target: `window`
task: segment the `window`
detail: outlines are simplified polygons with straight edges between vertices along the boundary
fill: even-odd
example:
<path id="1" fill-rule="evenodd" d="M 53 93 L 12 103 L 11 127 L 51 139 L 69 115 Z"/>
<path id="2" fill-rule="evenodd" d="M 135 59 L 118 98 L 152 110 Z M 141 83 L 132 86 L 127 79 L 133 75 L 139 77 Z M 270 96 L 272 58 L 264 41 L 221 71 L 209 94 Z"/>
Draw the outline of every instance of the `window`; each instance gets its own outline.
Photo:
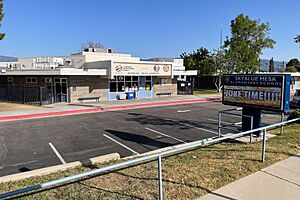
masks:
<path id="1" fill-rule="evenodd" d="M 8 86 L 13 86 L 14 85 L 13 78 L 14 77 L 9 77 L 8 76 L 7 81 Z"/>
<path id="2" fill-rule="evenodd" d="M 8 82 L 13 83 L 13 77 L 8 77 L 7 80 Z"/>
<path id="3" fill-rule="evenodd" d="M 150 76 L 146 76 L 146 88 L 145 86 L 146 91 L 150 91 L 152 88 L 151 89 L 152 81 L 152 77 Z"/>
<path id="4" fill-rule="evenodd" d="M 110 82 L 110 92 L 117 92 L 117 88 L 116 84 L 118 83 L 115 82 Z"/>
<path id="5" fill-rule="evenodd" d="M 37 78 L 35 77 L 26 77 L 26 83 L 37 83 Z"/>
<path id="6" fill-rule="evenodd" d="M 109 92 L 115 92 L 138 91 L 139 80 L 137 76 L 117 76 L 115 77 L 109 81 L 109 85 L 110 87 Z"/>
<path id="7" fill-rule="evenodd" d="M 52 79 L 50 78 L 45 78 L 45 83 L 52 83 Z"/>
<path id="8" fill-rule="evenodd" d="M 161 79 L 161 85 L 168 85 L 168 80 L 170 79 Z"/>

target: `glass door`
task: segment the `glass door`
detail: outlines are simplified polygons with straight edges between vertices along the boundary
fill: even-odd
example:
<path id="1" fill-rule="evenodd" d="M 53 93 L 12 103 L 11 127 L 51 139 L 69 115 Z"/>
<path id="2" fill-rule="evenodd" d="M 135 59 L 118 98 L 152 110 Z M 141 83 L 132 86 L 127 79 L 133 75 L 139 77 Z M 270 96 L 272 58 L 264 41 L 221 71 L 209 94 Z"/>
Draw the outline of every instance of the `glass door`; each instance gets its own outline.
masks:
<path id="1" fill-rule="evenodd" d="M 145 98 L 152 98 L 153 96 L 153 89 L 152 78 L 151 76 L 147 76 L 145 79 Z"/>
<path id="2" fill-rule="evenodd" d="M 55 93 L 55 101 L 58 102 L 67 102 L 68 97 L 67 88 L 67 78 L 56 78 L 54 79 Z"/>
<path id="3" fill-rule="evenodd" d="M 47 77 L 46 76 L 45 81 L 46 97 L 50 104 L 53 103 L 54 99 L 53 94 L 53 86 L 52 79 L 51 77 Z"/>
<path id="4" fill-rule="evenodd" d="M 146 81 L 144 76 L 141 76 L 139 79 L 139 98 L 145 98 L 145 93 L 146 85 Z"/>

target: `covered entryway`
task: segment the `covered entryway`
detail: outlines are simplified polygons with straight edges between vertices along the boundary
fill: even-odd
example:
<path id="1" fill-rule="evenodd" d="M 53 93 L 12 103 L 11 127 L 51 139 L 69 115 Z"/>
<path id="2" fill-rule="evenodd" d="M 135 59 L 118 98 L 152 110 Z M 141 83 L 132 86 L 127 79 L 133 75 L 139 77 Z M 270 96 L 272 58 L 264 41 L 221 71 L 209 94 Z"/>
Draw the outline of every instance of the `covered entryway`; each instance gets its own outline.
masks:
<path id="1" fill-rule="evenodd" d="M 68 102 L 68 91 L 67 78 L 54 78 L 54 92 L 55 102 Z"/>

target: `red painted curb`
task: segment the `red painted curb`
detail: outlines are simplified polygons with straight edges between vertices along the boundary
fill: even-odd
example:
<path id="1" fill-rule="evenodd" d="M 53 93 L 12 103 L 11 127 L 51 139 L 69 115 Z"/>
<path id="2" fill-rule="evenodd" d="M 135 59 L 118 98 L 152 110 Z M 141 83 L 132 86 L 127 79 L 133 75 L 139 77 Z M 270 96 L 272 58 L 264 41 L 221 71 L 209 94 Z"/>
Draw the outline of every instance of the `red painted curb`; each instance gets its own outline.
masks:
<path id="1" fill-rule="evenodd" d="M 65 111 L 51 112 L 43 113 L 29 114 L 10 116 L 6 116 L 0 117 L 0 121 L 5 121 L 22 119 L 26 119 L 44 117 L 58 116 L 74 114 L 87 113 L 103 111 L 108 111 L 124 109 L 137 108 L 145 107 L 149 107 L 163 105 L 173 105 L 187 103 L 202 103 L 221 100 L 221 98 L 205 98 L 207 99 L 195 100 L 179 100 L 175 101 L 163 102 L 148 103 L 132 105 L 119 106 L 115 106 L 103 108 L 97 108 L 87 109 L 75 110 Z"/>

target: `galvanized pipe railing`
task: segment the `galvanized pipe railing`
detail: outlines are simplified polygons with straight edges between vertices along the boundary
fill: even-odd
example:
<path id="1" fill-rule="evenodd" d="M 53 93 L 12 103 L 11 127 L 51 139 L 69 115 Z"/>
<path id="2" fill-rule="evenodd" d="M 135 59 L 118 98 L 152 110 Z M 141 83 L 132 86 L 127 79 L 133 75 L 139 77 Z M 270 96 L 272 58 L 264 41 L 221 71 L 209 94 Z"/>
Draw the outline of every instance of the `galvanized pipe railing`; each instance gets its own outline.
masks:
<path id="1" fill-rule="evenodd" d="M 219 110 L 218 115 L 218 136 L 220 137 L 222 136 L 221 131 L 221 129 L 228 130 L 232 131 L 237 132 L 237 130 L 234 130 L 230 128 L 226 127 L 222 125 L 222 114 L 233 115 L 231 116 L 245 117 L 250 119 L 250 130 L 254 129 L 253 128 L 253 116 L 241 114 L 233 113 L 230 111 L 242 111 L 243 109 L 242 107 L 238 107 L 236 108 L 231 108 L 223 109 Z M 250 144 L 252 141 L 252 133 L 250 133 Z M 238 123 L 234 123 L 230 125 L 234 126 Z M 239 123 L 241 122 L 237 122 Z"/>
<path id="2" fill-rule="evenodd" d="M 111 171 L 127 167 L 145 162 L 150 160 L 157 159 L 158 161 L 158 170 L 159 192 L 159 199 L 161 200 L 163 199 L 163 195 L 162 164 L 162 156 L 169 156 L 173 154 L 188 150 L 205 145 L 217 143 L 225 140 L 238 138 L 249 134 L 258 131 L 263 131 L 262 156 L 262 162 L 266 161 L 265 160 L 266 138 L 266 130 L 272 128 L 280 126 L 300 120 L 300 117 L 295 119 L 291 120 L 259 128 L 239 133 L 218 138 L 212 139 L 205 139 L 195 142 L 190 143 L 192 144 L 187 144 L 181 147 L 176 148 L 162 152 L 154 154 L 141 157 L 131 160 L 126 161 L 109 166 L 104 167 L 86 172 L 55 180 L 35 185 L 20 189 L 1 194 L 0 195 L 0 199 L 4 198 L 11 197 L 40 189 L 44 189 L 68 182 L 73 181 L 84 178 L 94 175 Z"/>

